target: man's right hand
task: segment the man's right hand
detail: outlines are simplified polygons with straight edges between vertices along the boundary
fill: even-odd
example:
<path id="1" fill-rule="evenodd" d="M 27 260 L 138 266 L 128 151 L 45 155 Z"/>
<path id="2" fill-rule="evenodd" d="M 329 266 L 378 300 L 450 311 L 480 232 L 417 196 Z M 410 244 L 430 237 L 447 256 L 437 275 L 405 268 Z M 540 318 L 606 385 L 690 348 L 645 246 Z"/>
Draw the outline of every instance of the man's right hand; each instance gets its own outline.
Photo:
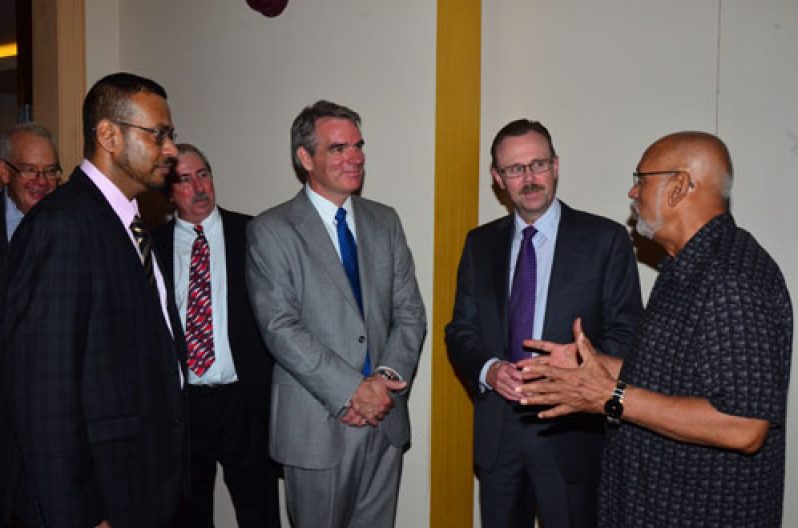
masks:
<path id="1" fill-rule="evenodd" d="M 402 390 L 407 386 L 407 382 L 403 381 L 392 381 L 378 375 L 372 375 L 361 382 L 351 400 L 351 405 L 352 409 L 365 419 L 368 424 L 375 427 L 385 418 L 392 408 L 394 404 L 393 400 L 390 395 L 391 391 L 398 391 Z"/>
<path id="2" fill-rule="evenodd" d="M 523 377 L 521 373 L 514 364 L 504 361 L 499 360 L 494 362 L 489 368 L 486 377 L 487 382 L 493 390 L 506 399 L 510 401 L 520 401 L 520 395 L 516 390 L 523 382 Z"/>

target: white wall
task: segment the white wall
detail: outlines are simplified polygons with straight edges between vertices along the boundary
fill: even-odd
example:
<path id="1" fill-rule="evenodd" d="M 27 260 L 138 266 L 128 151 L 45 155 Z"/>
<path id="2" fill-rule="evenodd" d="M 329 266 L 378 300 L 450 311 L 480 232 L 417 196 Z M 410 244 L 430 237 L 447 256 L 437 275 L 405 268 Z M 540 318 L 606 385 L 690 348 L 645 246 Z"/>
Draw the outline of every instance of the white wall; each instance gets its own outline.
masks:
<path id="1" fill-rule="evenodd" d="M 525 116 L 540 120 L 549 127 L 561 161 L 559 196 L 575 207 L 590 210 L 625 223 L 629 215 L 628 193 L 632 173 L 645 147 L 664 134 L 680 130 L 704 130 L 719 134 L 730 148 L 736 171 L 732 210 L 738 223 L 752 232 L 779 263 L 794 297 L 798 294 L 798 254 L 794 236 L 798 213 L 793 201 L 798 193 L 798 66 L 798 3 L 792 0 L 718 0 L 699 2 L 688 0 L 605 0 L 601 2 L 542 0 L 483 1 L 483 69 L 481 222 L 505 214 L 490 189 L 488 148 L 496 131 L 510 120 Z M 798 436 L 798 391 L 792 389 L 789 408 L 787 480 L 784 526 L 798 526 L 798 456 L 793 452 Z M 645 297 L 657 275 L 651 267 L 640 266 Z"/>
<path id="2" fill-rule="evenodd" d="M 798 190 L 798 61 L 798 3 L 791 0 L 628 1 L 487 0 L 483 2 L 483 81 L 480 222 L 505 214 L 490 190 L 487 149 L 495 132 L 507 121 L 523 116 L 538 118 L 550 127 L 561 161 L 560 196 L 570 204 L 626 223 L 631 174 L 644 148 L 658 137 L 675 130 L 696 129 L 717 132 L 729 145 L 737 169 L 732 209 L 739 223 L 749 229 L 779 262 L 794 296 L 798 290 L 798 253 L 793 232 L 798 213 L 791 200 Z M 291 0 L 283 16 L 269 21 L 247 8 L 244 0 L 170 0 L 87 0 L 87 81 L 120 68 L 151 76 L 166 86 L 181 140 L 195 142 L 207 151 L 216 170 L 219 203 L 253 214 L 290 197 L 299 186 L 290 171 L 288 127 L 301 106 L 323 96 L 355 107 L 364 118 L 369 174 L 363 195 L 395 205 L 402 217 L 417 264 L 420 286 L 428 308 L 432 302 L 435 10 L 433 1 L 375 2 L 371 0 Z M 399 528 L 428 525 L 430 354 L 427 344 L 412 399 L 414 445 L 406 457 L 398 519 Z M 784 526 L 798 525 L 798 457 L 788 453 L 797 440 L 796 390 L 791 393 Z M 220 506 L 218 527 L 235 526 L 228 502 Z M 652 268 L 640 266 L 646 296 L 656 275 Z"/>
<path id="3" fill-rule="evenodd" d="M 86 0 L 88 83 L 119 68 L 154 78 L 165 86 L 180 140 L 195 143 L 207 153 L 214 167 L 218 202 L 232 209 L 254 214 L 294 196 L 300 186 L 290 166 L 289 129 L 292 121 L 303 107 L 323 97 L 350 106 L 362 115 L 367 157 L 367 175 L 363 195 L 394 206 L 401 216 L 416 263 L 418 280 L 426 305 L 431 308 L 433 235 L 433 176 L 435 40 L 435 3 L 424 0 L 379 3 L 369 0 L 292 0 L 280 18 L 268 19 L 247 7 L 245 0 Z M 429 414 L 431 358 L 428 338 L 411 398 L 413 445 L 405 457 L 397 526 L 416 527 L 428 524 L 429 466 Z M 217 514 L 217 527 L 236 526 L 225 492 Z"/>

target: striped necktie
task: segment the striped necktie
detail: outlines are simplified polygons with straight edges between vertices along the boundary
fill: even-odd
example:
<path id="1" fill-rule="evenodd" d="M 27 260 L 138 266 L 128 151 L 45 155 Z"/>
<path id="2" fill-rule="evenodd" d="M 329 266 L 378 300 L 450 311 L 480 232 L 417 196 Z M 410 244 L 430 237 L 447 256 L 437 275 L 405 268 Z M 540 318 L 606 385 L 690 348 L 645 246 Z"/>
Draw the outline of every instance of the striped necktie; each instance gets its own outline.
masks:
<path id="1" fill-rule="evenodd" d="M 200 378 L 215 362 L 211 294 L 210 257 L 209 245 L 201 225 L 195 226 L 196 237 L 192 247 L 189 280 L 188 302 L 186 312 L 186 341 L 188 350 L 187 361 L 188 367 Z"/>

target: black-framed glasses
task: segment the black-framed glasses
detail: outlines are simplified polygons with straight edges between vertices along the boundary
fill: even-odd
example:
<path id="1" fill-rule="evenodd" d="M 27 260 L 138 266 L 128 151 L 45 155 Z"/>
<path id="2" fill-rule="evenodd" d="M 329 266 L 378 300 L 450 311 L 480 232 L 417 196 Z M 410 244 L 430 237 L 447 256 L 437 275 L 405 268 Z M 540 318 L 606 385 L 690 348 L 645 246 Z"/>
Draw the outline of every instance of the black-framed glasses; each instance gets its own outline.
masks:
<path id="1" fill-rule="evenodd" d="M 554 159 L 555 158 L 544 158 L 542 159 L 535 159 L 526 164 L 518 163 L 514 164 L 498 169 L 498 170 L 505 178 L 510 179 L 521 177 L 528 171 L 532 174 L 536 174 L 545 172 L 551 169 Z"/>
<path id="2" fill-rule="evenodd" d="M 640 184 L 642 178 L 650 176 L 665 175 L 674 175 L 682 172 L 686 172 L 689 178 L 689 172 L 684 169 L 671 169 L 673 170 L 650 171 L 644 172 L 636 171 L 632 173 L 633 181 L 633 186 L 637 188 Z M 690 186 L 692 187 L 692 182 L 690 182 Z"/>
<path id="3" fill-rule="evenodd" d="M 47 180 L 55 180 L 61 177 L 62 169 L 58 166 L 54 166 L 43 169 L 39 169 L 30 165 L 24 164 L 18 167 L 6 159 L 1 159 L 5 164 L 22 178 L 25 180 L 32 180 L 36 178 L 40 175 L 44 176 Z"/>
<path id="4" fill-rule="evenodd" d="M 177 134 L 173 127 L 156 129 L 142 126 L 128 122 L 114 119 L 113 122 L 119 125 L 135 128 L 152 134 L 156 144 L 160 146 L 164 144 L 166 138 L 175 143 L 177 139 Z"/>

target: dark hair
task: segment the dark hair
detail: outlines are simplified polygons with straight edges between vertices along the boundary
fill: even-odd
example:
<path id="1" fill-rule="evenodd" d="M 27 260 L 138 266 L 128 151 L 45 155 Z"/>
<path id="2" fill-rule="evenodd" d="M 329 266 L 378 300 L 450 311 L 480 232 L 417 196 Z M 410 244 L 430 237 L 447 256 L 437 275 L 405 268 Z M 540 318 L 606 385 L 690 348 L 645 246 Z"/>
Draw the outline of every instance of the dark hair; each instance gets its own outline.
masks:
<path id="1" fill-rule="evenodd" d="M 292 163 L 298 178 L 305 184 L 308 175 L 297 155 L 298 147 L 304 147 L 312 156 L 315 152 L 316 146 L 315 126 L 318 120 L 325 118 L 336 118 L 347 119 L 360 128 L 361 122 L 360 116 L 353 110 L 338 104 L 324 100 L 320 100 L 310 106 L 305 107 L 294 120 L 291 129 L 291 141 Z"/>
<path id="2" fill-rule="evenodd" d="M 492 142 L 490 150 L 491 158 L 491 167 L 497 169 L 496 156 L 496 151 L 500 143 L 507 137 L 516 137 L 525 135 L 531 132 L 542 135 L 546 140 L 550 149 L 551 157 L 557 157 L 549 131 L 539 121 L 531 121 L 527 119 L 519 119 L 509 123 L 499 130 Z"/>
<path id="3" fill-rule="evenodd" d="M 131 97 L 139 93 L 151 93 L 166 99 L 167 95 L 163 87 L 157 83 L 149 79 L 125 72 L 121 72 L 106 76 L 95 83 L 89 91 L 84 100 L 83 111 L 84 157 L 88 158 L 94 155 L 96 150 L 96 128 L 100 121 L 104 119 L 112 120 L 117 119 L 123 120 L 129 117 L 130 110 L 129 101 Z"/>

